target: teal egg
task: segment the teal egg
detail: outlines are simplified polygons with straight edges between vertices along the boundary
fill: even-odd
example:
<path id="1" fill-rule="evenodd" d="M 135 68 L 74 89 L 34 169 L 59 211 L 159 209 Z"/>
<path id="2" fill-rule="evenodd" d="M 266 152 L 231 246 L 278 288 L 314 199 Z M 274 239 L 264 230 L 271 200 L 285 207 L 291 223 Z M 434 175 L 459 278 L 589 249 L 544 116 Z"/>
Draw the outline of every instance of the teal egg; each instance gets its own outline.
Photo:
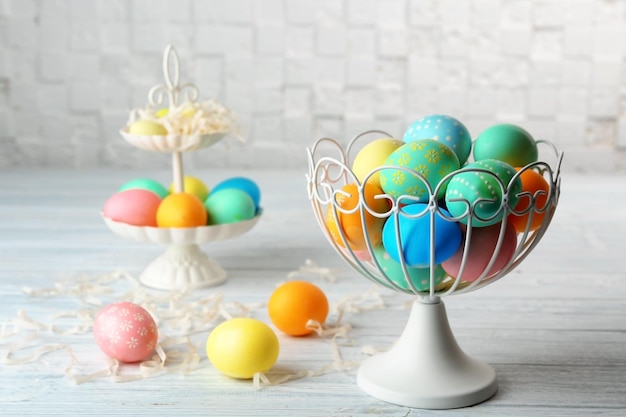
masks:
<path id="1" fill-rule="evenodd" d="M 374 248 L 374 255 L 380 267 L 387 277 L 397 285 L 404 290 L 410 290 L 411 288 L 405 277 L 401 264 L 392 258 L 382 245 Z M 408 277 L 418 291 L 426 291 L 430 289 L 430 267 L 419 268 L 407 266 Z M 442 282 L 446 273 L 441 265 L 436 265 L 434 274 L 435 286 Z"/>
<path id="2" fill-rule="evenodd" d="M 212 191 L 215 192 L 225 189 L 239 189 L 249 194 L 253 200 L 257 209 L 259 208 L 261 196 L 260 189 L 258 185 L 252 180 L 246 177 L 232 177 L 221 182 L 214 186 Z"/>
<path id="3" fill-rule="evenodd" d="M 502 219 L 506 211 L 503 202 L 504 193 L 508 191 L 508 203 L 510 207 L 515 207 L 519 199 L 518 195 L 522 189 L 521 179 L 518 177 L 511 183 L 516 171 L 510 164 L 494 159 L 488 159 L 475 162 L 467 165 L 451 178 L 446 191 L 445 198 L 446 207 L 452 216 L 459 219 L 461 223 L 468 224 L 469 208 L 474 209 L 471 224 L 475 227 L 483 227 L 493 225 Z M 471 170 L 476 168 L 486 170 L 490 172 Z M 504 188 L 499 184 L 498 178 L 503 182 Z"/>
<path id="4" fill-rule="evenodd" d="M 433 139 L 443 143 L 449 147 L 457 156 L 461 165 L 465 163 L 470 155 L 472 143 L 471 135 L 466 127 L 458 120 L 449 116 L 436 114 L 427 116 L 412 123 L 405 132 L 402 140 L 407 143 L 423 139 Z"/>
<path id="5" fill-rule="evenodd" d="M 514 167 L 523 167 L 530 163 L 537 161 L 538 157 L 538 151 L 536 143 L 530 133 L 518 126 L 510 124 L 498 124 L 490 127 L 483 131 L 476 139 L 474 144 L 473 155 L 475 161 L 490 159 L 494 159 L 502 161 Z"/>
<path id="6" fill-rule="evenodd" d="M 235 223 L 241 221 L 248 220 L 254 217 L 256 212 L 256 208 L 254 202 L 249 194 L 239 189 L 230 188 L 212 192 L 207 198 L 204 203 L 208 213 L 208 225 Z"/>
<path id="7" fill-rule="evenodd" d="M 169 191 L 160 183 L 154 180 L 146 178 L 138 178 L 125 183 L 118 189 L 118 193 L 119 192 L 131 189 L 141 189 L 151 191 L 156 194 L 163 199 L 164 198 L 169 195 Z"/>
<path id="8" fill-rule="evenodd" d="M 380 184 L 384 192 L 395 198 L 405 195 L 413 196 L 420 202 L 427 202 L 429 198 L 429 193 L 426 182 L 430 185 L 433 191 L 446 175 L 458 169 L 460 165 L 458 157 L 447 145 L 432 139 L 423 139 L 404 144 L 390 154 L 383 165 L 405 168 L 412 170 L 386 168 L 380 170 Z M 440 190 L 438 197 L 442 197 L 445 192 L 445 185 Z M 414 172 L 420 174 L 425 180 L 414 174 Z"/>

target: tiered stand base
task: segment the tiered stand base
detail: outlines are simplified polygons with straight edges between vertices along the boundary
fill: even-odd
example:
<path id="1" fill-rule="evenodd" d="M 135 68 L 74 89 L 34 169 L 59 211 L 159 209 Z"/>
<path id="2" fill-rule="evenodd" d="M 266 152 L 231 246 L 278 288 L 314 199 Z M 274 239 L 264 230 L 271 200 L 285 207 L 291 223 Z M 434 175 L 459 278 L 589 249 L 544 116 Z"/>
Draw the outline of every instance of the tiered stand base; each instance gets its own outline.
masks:
<path id="1" fill-rule="evenodd" d="M 214 286 L 224 283 L 227 277 L 225 270 L 215 261 L 207 256 L 198 245 L 203 243 L 214 242 L 238 237 L 252 229 L 259 220 L 262 214 L 261 209 L 254 218 L 236 223 L 190 228 L 165 228 L 136 226 L 115 221 L 105 217 L 104 220 L 109 229 L 119 236 L 136 241 L 167 245 L 166 251 L 147 266 L 140 276 L 140 282 L 148 287 L 163 290 L 183 290 Z"/>
<path id="2" fill-rule="evenodd" d="M 198 245 L 192 244 L 190 245 L 169 245 L 167 251 L 149 264 L 140 276 L 141 283 L 149 287 L 162 290 L 183 289 L 194 289 L 219 285 L 226 281 L 227 274 L 223 268 L 215 261 L 202 252 Z"/>

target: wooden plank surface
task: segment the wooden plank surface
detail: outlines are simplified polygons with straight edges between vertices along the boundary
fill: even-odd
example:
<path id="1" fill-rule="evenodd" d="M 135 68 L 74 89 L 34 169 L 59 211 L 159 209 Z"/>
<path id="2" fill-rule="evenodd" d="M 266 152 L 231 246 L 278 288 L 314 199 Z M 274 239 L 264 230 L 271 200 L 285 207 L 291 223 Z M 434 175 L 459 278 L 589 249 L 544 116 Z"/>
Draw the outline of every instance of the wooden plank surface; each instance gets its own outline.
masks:
<path id="1" fill-rule="evenodd" d="M 206 359 L 203 345 L 210 330 L 220 319 L 199 325 L 187 332 L 201 359 L 197 367 L 187 374 L 175 372 L 132 382 L 114 382 L 107 377 L 76 385 L 64 374 L 72 362 L 68 347 L 77 360 L 71 371 L 77 376 L 107 368 L 107 360 L 94 343 L 90 332 L 59 335 L 43 328 L 28 349 L 17 350 L 13 359 L 31 354 L 43 346 L 64 346 L 28 364 L 0 364 L 0 416 L 82 415 L 325 416 L 428 416 L 432 415 L 473 416 L 623 416 L 626 412 L 626 268 L 623 263 L 626 231 L 626 178 L 564 174 L 560 204 L 552 225 L 534 252 L 509 276 L 476 292 L 447 298 L 445 302 L 456 338 L 466 352 L 492 364 L 498 374 L 499 390 L 493 399 L 470 408 L 442 412 L 404 408 L 378 401 L 362 392 L 355 383 L 356 365 L 367 356 L 362 347 L 385 348 L 395 341 L 407 321 L 411 297 L 376 287 L 349 269 L 326 242 L 316 224 L 306 196 L 304 172 L 244 171 L 194 172 L 210 184 L 233 175 L 248 175 L 259 183 L 263 192 L 264 216 L 252 231 L 236 239 L 201 246 L 229 272 L 226 284 L 185 295 L 185 303 L 220 294 L 226 310 L 239 315 L 239 303 L 250 308 L 250 315 L 268 321 L 264 305 L 275 286 L 310 260 L 333 271 L 334 283 L 312 274 L 305 277 L 325 289 L 331 304 L 331 322 L 337 318 L 336 308 L 348 299 L 361 310 L 347 311 L 341 321 L 352 326 L 346 337 L 336 339 L 345 369 L 256 389 L 250 381 L 233 380 L 219 374 Z M 21 313 L 40 323 L 54 324 L 60 334 L 83 322 L 60 313 L 94 312 L 100 307 L 81 294 L 41 296 L 41 289 L 67 288 L 80 282 L 94 283 L 121 270 L 137 278 L 144 267 L 164 250 L 163 246 L 126 241 L 107 230 L 98 212 L 106 199 L 122 182 L 144 175 L 169 183 L 169 172 L 15 170 L 0 172 L 0 321 L 5 336 L 0 339 L 0 354 L 33 333 L 22 329 L 16 336 L 6 336 Z M 276 367 L 267 375 L 272 379 L 306 370 L 318 370 L 335 362 L 330 339 L 318 337 L 295 338 L 280 335 L 281 353 Z M 111 292 L 95 296 L 102 304 L 117 300 L 138 289 L 124 279 L 112 279 L 102 286 Z M 172 338 L 185 332 L 160 323 L 161 334 Z M 146 289 L 142 295 L 159 299 L 164 293 Z M 121 369 L 124 374 L 136 374 L 137 367 L 129 364 Z M 367 293 L 364 303 L 354 300 Z"/>

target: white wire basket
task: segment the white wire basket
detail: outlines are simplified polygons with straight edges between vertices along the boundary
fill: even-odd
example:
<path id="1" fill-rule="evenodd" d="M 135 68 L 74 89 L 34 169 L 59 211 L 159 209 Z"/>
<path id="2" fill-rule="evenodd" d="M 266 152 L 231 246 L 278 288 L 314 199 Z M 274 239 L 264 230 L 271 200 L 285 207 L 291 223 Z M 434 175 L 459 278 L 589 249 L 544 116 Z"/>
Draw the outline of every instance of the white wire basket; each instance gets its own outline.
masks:
<path id="1" fill-rule="evenodd" d="M 402 334 L 390 350 L 375 355 L 361 363 L 356 382 L 365 392 L 381 400 L 409 407 L 433 409 L 457 408 L 476 404 L 493 396 L 497 390 L 497 376 L 491 365 L 466 355 L 456 342 L 448 322 L 443 297 L 475 291 L 504 277 L 519 265 L 537 245 L 548 228 L 557 207 L 560 190 L 560 170 L 563 154 L 547 141 L 536 141 L 540 152 L 540 160 L 519 168 L 507 184 L 490 170 L 473 167 L 456 170 L 443 177 L 437 184 L 429 184 L 426 178 L 415 170 L 393 166 L 380 166 L 359 180 L 351 168 L 356 151 L 371 138 L 393 137 L 385 132 L 374 130 L 355 136 L 345 148 L 334 138 L 321 138 L 308 150 L 308 194 L 319 226 L 333 248 L 358 273 L 377 284 L 415 297 L 409 319 Z M 418 199 L 413 195 L 392 196 L 383 192 L 373 197 L 366 195 L 367 184 L 373 176 L 392 169 L 419 180 L 428 193 Z M 472 200 L 461 196 L 446 201 L 440 196 L 458 174 L 483 176 L 498 189 L 502 198 Z M 439 239 L 438 231 L 457 227 L 461 230 L 461 241 L 454 253 L 456 268 L 442 269 L 437 251 L 444 252 L 447 241 Z M 521 176 L 530 169 L 545 179 L 548 189 L 525 193 L 518 185 Z M 426 229 L 419 248 L 408 246 L 412 242 L 403 233 L 403 226 L 419 221 Z M 363 238 L 358 245 L 341 226 L 341 216 L 357 216 L 361 229 L 357 232 Z M 477 273 L 472 266 L 477 263 L 475 257 L 488 228 L 490 234 L 489 251 Z M 390 232 L 393 238 L 386 240 L 384 251 L 378 232 L 372 233 L 371 222 L 384 223 L 383 233 Z M 426 261 L 417 267 L 405 259 L 421 252 Z M 396 261 L 392 269 L 380 252 L 396 252 Z M 464 209 L 454 215 L 446 210 L 446 205 L 461 204 Z M 488 216 L 481 209 L 486 203 L 493 206 Z M 347 198 L 355 204 L 347 207 L 343 203 Z"/>

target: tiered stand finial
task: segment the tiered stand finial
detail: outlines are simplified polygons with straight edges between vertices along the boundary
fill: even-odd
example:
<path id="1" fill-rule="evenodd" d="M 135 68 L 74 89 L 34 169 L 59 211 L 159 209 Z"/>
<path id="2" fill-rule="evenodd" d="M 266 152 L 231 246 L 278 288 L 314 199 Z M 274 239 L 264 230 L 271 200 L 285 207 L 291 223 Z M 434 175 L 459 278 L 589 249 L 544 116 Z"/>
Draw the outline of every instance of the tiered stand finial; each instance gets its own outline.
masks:
<path id="1" fill-rule="evenodd" d="M 180 67 L 178 54 L 172 44 L 166 46 L 163 58 L 163 72 L 165 84 L 156 85 L 150 89 L 148 96 L 149 104 L 155 107 L 163 105 L 166 97 L 168 101 L 168 108 L 171 111 L 179 105 L 181 92 L 185 91 L 185 98 L 187 102 L 194 102 L 198 100 L 199 96 L 199 91 L 196 85 L 190 83 L 180 84 Z M 172 150 L 172 159 L 173 181 L 175 192 L 184 192 L 184 175 L 182 153 L 179 149 Z"/>

